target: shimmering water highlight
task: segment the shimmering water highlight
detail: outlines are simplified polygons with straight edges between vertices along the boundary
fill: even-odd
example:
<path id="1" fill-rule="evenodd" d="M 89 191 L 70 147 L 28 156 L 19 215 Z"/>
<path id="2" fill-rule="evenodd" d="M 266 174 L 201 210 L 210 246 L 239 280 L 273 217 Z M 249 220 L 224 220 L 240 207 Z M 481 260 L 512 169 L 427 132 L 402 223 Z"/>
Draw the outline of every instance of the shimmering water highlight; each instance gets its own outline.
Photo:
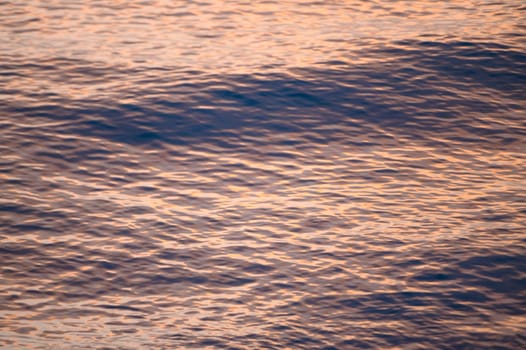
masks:
<path id="1" fill-rule="evenodd" d="M 526 83 L 525 7 L 522 1 L 324 1 L 133 1 L 129 2 L 75 1 L 5 1 L 0 4 L 0 256 L 2 263 L 0 294 L 0 346 L 6 349 L 516 349 L 526 347 L 526 200 L 525 189 Z"/>

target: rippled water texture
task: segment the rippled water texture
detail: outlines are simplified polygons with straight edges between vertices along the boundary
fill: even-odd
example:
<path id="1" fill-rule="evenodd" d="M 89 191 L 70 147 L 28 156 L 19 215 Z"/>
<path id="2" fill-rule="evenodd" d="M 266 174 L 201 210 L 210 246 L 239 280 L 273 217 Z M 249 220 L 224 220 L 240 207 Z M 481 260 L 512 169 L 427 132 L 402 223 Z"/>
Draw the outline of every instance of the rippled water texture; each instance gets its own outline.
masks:
<path id="1" fill-rule="evenodd" d="M 523 1 L 126 1 L 7 1 L 0 2 L 0 282 L 0 348 L 11 349 L 526 349 L 526 37 L 526 7 Z"/>

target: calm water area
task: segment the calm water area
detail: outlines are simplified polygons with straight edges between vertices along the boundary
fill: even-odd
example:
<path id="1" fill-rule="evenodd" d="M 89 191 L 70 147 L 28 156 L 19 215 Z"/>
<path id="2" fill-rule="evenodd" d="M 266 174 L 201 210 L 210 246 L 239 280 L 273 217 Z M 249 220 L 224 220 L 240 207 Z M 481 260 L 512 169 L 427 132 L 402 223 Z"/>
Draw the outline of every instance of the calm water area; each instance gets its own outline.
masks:
<path id="1" fill-rule="evenodd" d="M 526 3 L 522 1 L 453 0 L 449 1 L 255 0 L 152 1 L 3 0 L 0 9 L 0 349 L 525 349 L 526 337 Z"/>

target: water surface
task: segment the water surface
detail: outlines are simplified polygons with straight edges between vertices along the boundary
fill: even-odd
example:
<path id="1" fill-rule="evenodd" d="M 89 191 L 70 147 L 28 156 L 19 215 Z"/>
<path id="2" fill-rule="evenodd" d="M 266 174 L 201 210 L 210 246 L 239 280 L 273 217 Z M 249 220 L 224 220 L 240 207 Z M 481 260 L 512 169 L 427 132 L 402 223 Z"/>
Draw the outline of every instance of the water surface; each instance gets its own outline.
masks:
<path id="1" fill-rule="evenodd" d="M 480 349 L 517 349 L 526 347 L 526 155 L 526 26 L 524 1 L 235 1 L 3 1 L 0 5 L 0 259 L 0 345 L 5 349 Z"/>

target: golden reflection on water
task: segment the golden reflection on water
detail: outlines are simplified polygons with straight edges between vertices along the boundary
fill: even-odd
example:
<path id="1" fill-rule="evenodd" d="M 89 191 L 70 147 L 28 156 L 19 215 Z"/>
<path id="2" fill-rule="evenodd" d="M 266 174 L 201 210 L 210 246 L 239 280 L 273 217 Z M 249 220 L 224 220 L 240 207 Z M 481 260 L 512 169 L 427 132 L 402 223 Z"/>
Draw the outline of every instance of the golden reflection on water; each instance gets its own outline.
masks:
<path id="1" fill-rule="evenodd" d="M 513 34 L 520 28 L 522 13 L 515 10 L 520 2 L 508 1 L 503 4 L 472 1 L 436 2 L 432 1 L 408 2 L 401 1 L 374 3 L 351 0 L 322 4 L 293 1 L 279 2 L 255 1 L 248 2 L 232 1 L 183 2 L 165 1 L 144 3 L 136 1 L 111 5 L 96 1 L 88 3 L 75 2 L 51 4 L 47 2 L 33 1 L 7 5 L 1 34 L 4 38 L 3 54 L 36 57 L 64 57 L 123 65 L 178 66 L 204 71 L 253 74 L 254 67 L 276 67 L 279 71 L 285 67 L 310 67 L 323 61 L 340 60 L 352 60 L 357 63 L 368 62 L 362 50 L 364 43 L 394 39 L 401 40 L 426 38 L 430 40 L 457 37 L 480 39 L 499 37 L 503 44 L 508 40 L 517 42 Z"/>
<path id="2" fill-rule="evenodd" d="M 1 196 L 0 202 L 2 281 L 0 289 L 0 345 L 6 349 L 83 348 L 239 348 L 312 349 L 505 347 L 518 349 L 524 344 L 524 281 L 525 177 L 524 30 L 521 1 L 368 2 L 358 1 L 299 2 L 245 1 L 22 2 L 0 4 L 0 59 Z"/>

